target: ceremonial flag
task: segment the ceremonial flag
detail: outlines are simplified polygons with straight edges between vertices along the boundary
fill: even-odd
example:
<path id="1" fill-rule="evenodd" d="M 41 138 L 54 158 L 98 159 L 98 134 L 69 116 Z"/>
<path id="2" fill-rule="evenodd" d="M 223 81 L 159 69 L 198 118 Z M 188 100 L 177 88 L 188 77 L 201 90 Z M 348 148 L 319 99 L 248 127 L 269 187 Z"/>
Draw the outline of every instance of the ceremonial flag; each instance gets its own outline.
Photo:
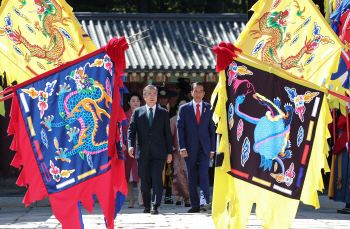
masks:
<path id="1" fill-rule="evenodd" d="M 332 74 L 329 82 L 327 82 L 326 87 L 331 89 L 335 92 L 344 96 L 346 91 L 349 95 L 350 84 L 349 80 L 350 58 L 350 52 L 345 52 L 343 49 L 339 62 L 338 72 Z M 330 17 L 332 25 L 332 28 L 346 47 L 350 49 L 350 33 L 348 29 L 350 25 L 350 1 L 343 1 L 335 12 Z M 328 97 L 330 108 L 340 108 L 341 112 L 346 116 L 346 102 L 330 94 Z"/>
<path id="2" fill-rule="evenodd" d="M 329 100 L 331 101 L 330 106 L 334 108 L 339 108 L 337 103 L 341 103 L 340 109 L 343 114 L 332 123 L 337 126 L 337 131 L 342 132 L 337 138 L 333 149 L 333 153 L 329 183 L 328 196 L 336 201 L 342 201 L 347 203 L 346 199 L 347 181 L 346 177 L 348 165 L 347 154 L 347 150 L 345 145 L 348 140 L 347 134 L 348 130 L 346 127 L 346 122 L 348 110 L 346 106 L 346 102 L 342 100 L 338 102 L 339 99 L 334 96 L 329 96 Z M 332 27 L 343 43 L 349 48 L 350 46 L 350 33 L 349 29 L 350 23 L 350 1 L 342 1 L 339 5 L 339 7 L 331 16 Z M 349 96 L 349 92 L 350 84 L 349 79 L 350 61 L 349 52 L 347 53 L 343 53 L 340 60 L 338 72 L 332 75 L 331 80 L 329 84 L 336 87 L 342 91 L 339 93 L 345 94 L 345 90 Z"/>
<path id="3" fill-rule="evenodd" d="M 342 49 L 347 49 L 332 30 L 312 0 L 295 0 L 291 1 L 271 0 L 260 0 L 251 8 L 255 12 L 237 41 L 236 46 L 241 49 L 245 54 L 256 58 L 271 65 L 285 70 L 294 75 L 320 86 L 322 86 L 330 80 L 331 74 L 337 72 L 340 57 Z M 336 87 L 328 89 L 335 91 Z"/>
<path id="4" fill-rule="evenodd" d="M 17 151 L 12 163 L 16 168 L 24 167 L 16 183 L 21 186 L 30 185 L 23 201 L 26 205 L 49 196 L 54 215 L 62 224 L 63 228 L 83 228 L 83 224 L 80 209 L 80 202 L 91 213 L 93 209 L 95 195 L 97 196 L 105 217 L 108 228 L 114 228 L 114 219 L 122 204 L 127 193 L 123 158 L 121 121 L 126 118 L 121 105 L 121 98 L 120 91 L 125 90 L 121 77 L 122 72 L 116 70 L 120 65 L 115 58 L 116 53 L 123 53 L 128 47 L 124 38 L 119 39 L 113 38 L 105 47 L 16 86 L 11 111 L 11 119 L 8 130 L 9 134 L 15 134 L 11 149 Z M 125 48 L 118 49 L 122 44 Z"/>
<path id="5" fill-rule="evenodd" d="M 330 136 L 326 125 L 332 121 L 326 98 L 325 89 L 294 76 L 287 72 L 244 54 L 234 54 L 235 58 L 231 58 L 230 63 L 224 57 L 233 51 L 232 44 L 220 43 L 220 47 L 214 47 L 213 52 L 217 54 L 217 71 L 219 71 L 219 82 L 212 96 L 212 103 L 217 99 L 214 115 L 214 120 L 218 125 L 217 132 L 221 137 L 216 163 L 214 186 L 212 217 L 217 228 L 245 228 L 254 202 L 256 205 L 256 215 L 258 219 L 263 218 L 262 224 L 263 228 L 289 228 L 295 216 L 300 200 L 319 209 L 319 204 L 317 192 L 323 189 L 321 169 L 329 170 L 326 157 L 328 150 L 326 138 Z"/>
<path id="6" fill-rule="evenodd" d="M 96 48 L 73 14 L 72 9 L 64 0 L 4 0 L 1 5 L 0 12 L 0 72 L 6 71 L 7 83 L 10 84 L 14 81 L 20 83 L 31 78 L 77 58 L 96 50 Z"/>

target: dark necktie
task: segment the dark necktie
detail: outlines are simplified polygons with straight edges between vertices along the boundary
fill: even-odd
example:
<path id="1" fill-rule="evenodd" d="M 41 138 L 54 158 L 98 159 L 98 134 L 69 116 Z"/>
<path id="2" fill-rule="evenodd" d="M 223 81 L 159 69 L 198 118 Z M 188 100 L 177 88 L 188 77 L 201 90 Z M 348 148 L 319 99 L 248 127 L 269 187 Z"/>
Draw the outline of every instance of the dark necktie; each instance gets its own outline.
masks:
<path id="1" fill-rule="evenodd" d="M 197 106 L 196 115 L 196 117 L 198 125 L 199 125 L 200 121 L 200 117 L 201 117 L 199 108 L 200 106 L 200 104 L 195 105 Z"/>
<path id="2" fill-rule="evenodd" d="M 150 108 L 149 111 L 149 123 L 150 127 L 151 127 L 153 120 L 153 108 Z"/>

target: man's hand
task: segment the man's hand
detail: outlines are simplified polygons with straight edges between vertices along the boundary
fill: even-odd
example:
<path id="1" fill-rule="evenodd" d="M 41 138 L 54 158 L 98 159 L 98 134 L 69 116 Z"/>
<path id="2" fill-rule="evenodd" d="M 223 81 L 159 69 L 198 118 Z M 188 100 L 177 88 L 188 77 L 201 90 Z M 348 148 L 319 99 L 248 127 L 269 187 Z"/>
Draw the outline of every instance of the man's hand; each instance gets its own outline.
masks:
<path id="1" fill-rule="evenodd" d="M 130 157 L 133 158 L 134 158 L 133 151 L 134 153 L 134 148 L 129 148 L 128 152 Z"/>
<path id="2" fill-rule="evenodd" d="M 210 157 L 211 160 L 215 154 L 214 152 L 211 152 Z"/>
<path id="3" fill-rule="evenodd" d="M 187 150 L 181 150 L 180 153 L 181 156 L 184 157 L 188 157 Z"/>
<path id="4" fill-rule="evenodd" d="M 167 163 L 171 163 L 172 159 L 172 155 L 168 154 L 167 159 Z"/>

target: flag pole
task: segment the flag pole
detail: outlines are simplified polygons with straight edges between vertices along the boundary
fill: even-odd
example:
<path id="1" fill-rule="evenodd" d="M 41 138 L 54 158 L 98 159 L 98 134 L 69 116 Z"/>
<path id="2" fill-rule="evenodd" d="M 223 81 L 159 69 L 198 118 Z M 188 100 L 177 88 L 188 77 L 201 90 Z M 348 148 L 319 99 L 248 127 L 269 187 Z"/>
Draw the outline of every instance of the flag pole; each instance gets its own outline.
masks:
<path id="1" fill-rule="evenodd" d="M 217 42 L 211 39 L 200 34 L 196 34 L 208 40 L 214 42 L 212 43 L 219 44 Z"/>
<path id="2" fill-rule="evenodd" d="M 2 98 L 0 98 L 0 102 L 1 102 L 13 97 L 13 93 L 10 94 Z"/>
<path id="3" fill-rule="evenodd" d="M 193 41 L 189 40 L 191 42 L 204 47 L 211 49 L 213 49 L 213 48 L 200 44 Z"/>
<path id="4" fill-rule="evenodd" d="M 140 32 L 130 36 L 125 39 L 129 39 L 140 34 L 145 32 L 149 30 L 150 29 L 146 29 L 146 30 Z"/>

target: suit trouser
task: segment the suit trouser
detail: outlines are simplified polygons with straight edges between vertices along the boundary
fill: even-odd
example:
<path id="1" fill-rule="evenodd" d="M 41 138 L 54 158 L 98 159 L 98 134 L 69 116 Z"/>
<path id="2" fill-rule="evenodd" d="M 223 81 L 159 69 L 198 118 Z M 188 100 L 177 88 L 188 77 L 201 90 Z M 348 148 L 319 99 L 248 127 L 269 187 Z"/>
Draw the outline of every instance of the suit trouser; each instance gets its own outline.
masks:
<path id="1" fill-rule="evenodd" d="M 185 157 L 186 166 L 187 170 L 188 181 L 190 194 L 191 204 L 192 207 L 198 207 L 205 203 L 209 203 L 209 176 L 208 172 L 209 168 L 210 156 L 205 154 L 205 153 L 199 140 L 198 143 L 198 152 L 188 152 L 188 157 Z M 199 199 L 197 188 L 197 163 L 199 168 L 200 188 L 200 194 L 201 198 Z"/>
<path id="2" fill-rule="evenodd" d="M 150 208 L 151 204 L 153 205 L 160 206 L 163 191 L 162 170 L 163 172 L 165 160 L 156 160 L 150 158 L 146 160 L 138 160 L 138 174 L 141 181 L 141 190 L 145 208 Z M 153 188 L 153 194 L 151 200 L 151 188 Z"/>

